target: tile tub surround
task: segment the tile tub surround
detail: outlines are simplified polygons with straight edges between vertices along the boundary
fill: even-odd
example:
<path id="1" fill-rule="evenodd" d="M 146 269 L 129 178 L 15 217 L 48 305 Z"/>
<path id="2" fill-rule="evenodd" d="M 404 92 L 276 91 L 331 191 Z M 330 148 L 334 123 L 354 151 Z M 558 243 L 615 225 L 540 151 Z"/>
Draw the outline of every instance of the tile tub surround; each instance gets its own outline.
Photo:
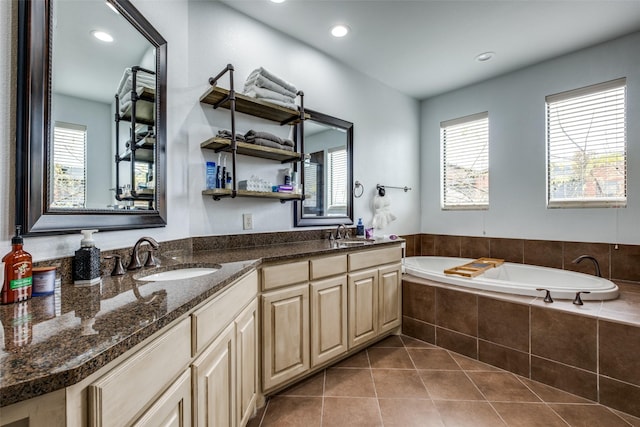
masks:
<path id="1" fill-rule="evenodd" d="M 310 240 L 261 246 L 195 251 L 191 253 L 182 246 L 165 251 L 160 255 L 161 267 L 135 271 L 119 277 L 103 276 L 102 285 L 76 287 L 66 280 L 56 295 L 35 297 L 23 304 L 0 305 L 0 320 L 4 329 L 4 342 L 0 350 L 0 407 L 56 390 L 77 383 L 194 308 L 203 301 L 219 292 L 242 275 L 259 266 L 262 261 L 276 262 L 305 257 L 353 251 L 397 243 L 398 241 L 380 240 L 364 248 L 336 248 L 327 240 Z M 132 277 L 144 270 L 150 273 L 174 264 L 179 265 L 185 263 L 202 264 L 219 264 L 223 267 L 215 273 L 182 281 L 150 282 L 140 285 Z M 91 331 L 82 327 L 81 320 L 95 318 L 92 328 L 100 333 L 91 335 L 82 334 Z M 156 294 L 158 303 L 147 304 L 138 300 L 138 296 L 149 297 Z M 161 243 L 161 247 L 172 248 L 169 244 Z"/>
<path id="2" fill-rule="evenodd" d="M 579 256 L 586 254 L 596 257 L 601 268 L 602 276 L 610 280 L 634 282 L 640 287 L 640 245 L 632 245 L 534 240 L 425 234 L 401 236 L 406 240 L 406 256 L 446 256 L 470 258 L 490 257 L 503 259 L 509 262 L 529 264 L 539 266 L 570 270 L 588 274 L 594 274 L 594 265 L 588 260 L 582 261 L 579 265 L 571 262 Z"/>
<path id="3" fill-rule="evenodd" d="M 640 292 L 637 285 L 620 284 L 621 293 L 618 300 L 585 302 L 584 306 L 574 306 L 571 301 L 557 300 L 551 304 L 544 303 L 542 299 L 466 289 L 405 275 L 403 279 L 403 333 L 472 358 L 636 416 L 640 416 L 640 347 Z"/>

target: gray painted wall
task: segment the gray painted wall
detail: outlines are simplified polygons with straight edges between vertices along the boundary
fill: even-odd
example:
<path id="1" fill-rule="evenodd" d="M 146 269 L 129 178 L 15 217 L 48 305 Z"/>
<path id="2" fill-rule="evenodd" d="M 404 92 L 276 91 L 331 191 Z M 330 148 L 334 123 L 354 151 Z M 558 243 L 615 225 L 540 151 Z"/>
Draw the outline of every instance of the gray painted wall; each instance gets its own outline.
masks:
<path id="1" fill-rule="evenodd" d="M 640 32 L 620 39 L 580 51 L 497 78 L 424 101 L 421 105 L 421 170 L 422 196 L 421 206 L 422 232 L 444 234 L 558 240 L 640 244 L 640 228 L 637 221 L 640 216 L 640 50 Z M 628 203 L 627 208 L 547 209 L 545 188 L 545 96 L 617 78 L 627 76 Z M 483 111 L 489 111 L 490 133 L 490 209 L 486 211 L 441 211 L 440 206 L 440 157 L 439 122 Z"/>

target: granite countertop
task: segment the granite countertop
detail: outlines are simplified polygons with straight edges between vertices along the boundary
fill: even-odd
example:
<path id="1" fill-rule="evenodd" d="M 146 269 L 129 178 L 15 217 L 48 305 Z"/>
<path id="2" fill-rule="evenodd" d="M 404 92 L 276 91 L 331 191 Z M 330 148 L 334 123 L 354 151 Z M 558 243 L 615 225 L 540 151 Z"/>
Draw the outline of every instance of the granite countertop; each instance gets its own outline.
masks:
<path id="1" fill-rule="evenodd" d="M 223 250 L 167 253 L 160 259 L 161 267 L 141 269 L 118 277 L 104 277 L 99 285 L 77 286 L 65 282 L 53 295 L 36 297 L 24 302 L 0 306 L 0 318 L 3 334 L 0 341 L 0 407 L 60 389 L 77 383 L 191 310 L 207 299 L 223 290 L 236 279 L 259 266 L 263 262 L 276 262 L 305 257 L 361 250 L 382 245 L 399 244 L 398 240 L 379 239 L 364 246 L 340 247 L 327 240 L 318 240 Z M 213 263 L 220 269 L 212 274 L 183 280 L 154 282 L 137 282 L 136 277 L 182 266 L 211 266 Z"/>

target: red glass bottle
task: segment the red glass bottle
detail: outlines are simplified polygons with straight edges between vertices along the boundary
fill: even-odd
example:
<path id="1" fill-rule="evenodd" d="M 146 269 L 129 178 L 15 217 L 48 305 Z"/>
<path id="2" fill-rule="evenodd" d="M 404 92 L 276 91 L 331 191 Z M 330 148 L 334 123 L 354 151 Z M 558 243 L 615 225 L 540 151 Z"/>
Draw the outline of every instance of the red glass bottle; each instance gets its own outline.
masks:
<path id="1" fill-rule="evenodd" d="M 12 239 L 12 250 L 1 259 L 4 264 L 4 279 L 0 296 L 0 303 L 7 304 L 26 300 L 32 297 L 32 258 L 30 254 L 23 250 L 23 238 L 20 234 L 21 226 L 16 226 L 16 234 Z"/>

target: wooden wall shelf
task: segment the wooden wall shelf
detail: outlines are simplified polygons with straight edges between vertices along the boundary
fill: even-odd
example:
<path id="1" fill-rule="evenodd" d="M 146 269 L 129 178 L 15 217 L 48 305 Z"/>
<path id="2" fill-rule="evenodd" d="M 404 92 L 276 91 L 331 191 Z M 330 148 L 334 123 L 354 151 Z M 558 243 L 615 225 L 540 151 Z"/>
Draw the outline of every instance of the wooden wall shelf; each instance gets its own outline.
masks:
<path id="1" fill-rule="evenodd" d="M 243 190 L 238 190 L 236 196 L 237 197 L 248 197 L 268 199 L 278 199 L 282 201 L 293 200 L 302 200 L 302 195 L 298 194 L 281 192 L 259 192 Z M 213 196 L 215 198 L 231 197 L 232 193 L 232 189 L 211 189 L 209 190 L 203 190 L 201 194 L 208 196 Z"/>
<path id="2" fill-rule="evenodd" d="M 295 161 L 299 161 L 302 157 L 300 153 L 268 147 L 261 146 L 249 143 L 237 141 L 237 153 L 239 154 L 279 161 L 283 163 Z M 231 140 L 222 138 L 213 137 L 201 143 L 201 148 L 210 149 L 217 152 L 224 151 L 231 151 Z"/>

